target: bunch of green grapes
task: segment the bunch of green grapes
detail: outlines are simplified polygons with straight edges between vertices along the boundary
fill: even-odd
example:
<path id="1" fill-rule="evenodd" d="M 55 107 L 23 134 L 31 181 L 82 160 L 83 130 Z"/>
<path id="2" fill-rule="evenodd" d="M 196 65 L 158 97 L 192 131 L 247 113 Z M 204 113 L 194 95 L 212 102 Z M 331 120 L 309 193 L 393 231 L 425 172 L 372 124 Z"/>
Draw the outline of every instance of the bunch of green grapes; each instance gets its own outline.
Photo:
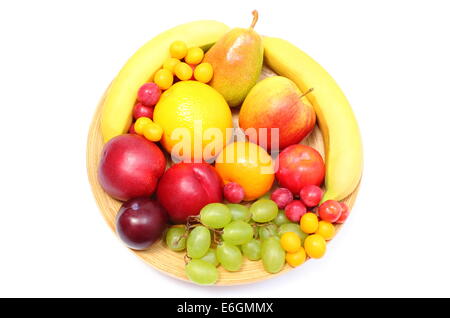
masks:
<path id="1" fill-rule="evenodd" d="M 252 261 L 262 261 L 265 270 L 270 273 L 277 273 L 284 267 L 286 254 L 280 243 L 280 236 L 286 232 L 294 232 L 303 240 L 306 235 L 300 229 L 299 224 L 290 222 L 283 210 L 279 210 L 275 202 L 266 198 L 261 198 L 250 205 L 213 203 L 207 205 L 201 210 L 198 220 L 200 224 L 193 226 L 173 226 L 166 233 L 166 244 L 172 250 L 177 252 L 186 250 L 186 254 L 189 260 L 185 268 L 186 276 L 192 281 L 198 284 L 213 284 L 217 282 L 219 275 L 217 268 L 220 265 L 229 272 L 240 271 L 244 256 Z"/>

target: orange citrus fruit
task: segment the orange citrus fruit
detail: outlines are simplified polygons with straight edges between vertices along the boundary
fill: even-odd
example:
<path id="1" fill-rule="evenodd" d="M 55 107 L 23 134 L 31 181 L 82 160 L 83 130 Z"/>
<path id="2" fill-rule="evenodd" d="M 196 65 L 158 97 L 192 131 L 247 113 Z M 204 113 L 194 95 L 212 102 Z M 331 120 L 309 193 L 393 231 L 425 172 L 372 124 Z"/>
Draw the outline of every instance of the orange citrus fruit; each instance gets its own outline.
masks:
<path id="1" fill-rule="evenodd" d="M 175 84 L 163 93 L 154 110 L 153 121 L 163 129 L 163 135 L 161 141 L 162 146 L 171 154 L 177 158 L 187 161 L 198 161 L 211 159 L 219 154 L 227 143 L 231 133 L 227 132 L 227 128 L 232 128 L 232 117 L 230 109 L 222 95 L 214 89 L 206 84 L 195 81 L 183 81 Z"/>
<path id="2" fill-rule="evenodd" d="M 272 186 L 274 179 L 274 172 L 272 158 L 262 147 L 250 142 L 238 141 L 240 142 L 234 142 L 225 147 L 223 151 L 217 156 L 215 167 L 225 184 L 231 182 L 239 183 L 244 190 L 244 200 L 249 201 L 253 200 L 263 195 L 269 191 Z"/>

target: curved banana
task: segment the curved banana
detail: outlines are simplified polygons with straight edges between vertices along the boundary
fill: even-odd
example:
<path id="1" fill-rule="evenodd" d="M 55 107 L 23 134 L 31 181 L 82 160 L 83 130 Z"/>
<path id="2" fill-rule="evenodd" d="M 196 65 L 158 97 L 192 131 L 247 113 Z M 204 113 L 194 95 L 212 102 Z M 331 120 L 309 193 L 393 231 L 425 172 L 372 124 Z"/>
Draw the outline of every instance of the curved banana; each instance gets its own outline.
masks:
<path id="1" fill-rule="evenodd" d="M 326 189 L 322 202 L 330 199 L 337 200 L 342 200 L 354 191 L 358 184 L 362 175 L 363 161 L 362 143 L 358 126 L 352 109 L 342 91 L 332 77 L 314 60 L 294 45 L 282 39 L 266 37 L 263 39 L 265 60 L 266 64 L 279 74 L 288 77 L 304 92 L 311 88 L 315 89 L 306 96 L 313 105 L 318 118 L 319 126 L 323 134 L 325 146 L 326 174 L 325 183 Z"/>
<path id="2" fill-rule="evenodd" d="M 162 33 L 151 40 L 143 46 L 130 58 L 114 80 L 109 89 L 102 109 L 101 122 L 101 129 L 103 136 L 105 142 L 116 136 L 127 132 L 132 122 L 132 111 L 136 98 L 137 92 L 140 86 L 152 79 L 155 72 L 160 69 L 163 63 L 169 56 L 169 48 L 172 42 L 179 40 L 185 41 L 188 47 L 198 46 L 201 47 L 210 46 L 229 30 L 229 27 L 222 23 L 210 20 L 200 20 L 180 25 Z"/>

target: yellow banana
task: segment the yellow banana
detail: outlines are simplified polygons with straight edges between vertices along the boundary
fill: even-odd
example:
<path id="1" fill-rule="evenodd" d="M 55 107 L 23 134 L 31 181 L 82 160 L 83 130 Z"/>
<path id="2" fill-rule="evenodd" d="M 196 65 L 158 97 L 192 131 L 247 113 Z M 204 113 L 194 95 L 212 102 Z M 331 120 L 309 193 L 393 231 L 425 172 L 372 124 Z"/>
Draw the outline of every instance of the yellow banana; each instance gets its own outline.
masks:
<path id="1" fill-rule="evenodd" d="M 353 192 L 359 183 L 362 174 L 363 160 L 362 143 L 358 126 L 352 109 L 342 91 L 332 77 L 314 60 L 294 45 L 282 39 L 266 37 L 263 39 L 265 60 L 266 64 L 280 75 L 290 78 L 304 93 L 310 88 L 315 89 L 306 96 L 313 106 L 317 115 L 320 128 L 324 137 L 326 166 L 325 193 L 322 202 L 330 199 L 337 200 L 343 199 Z"/>
<path id="2" fill-rule="evenodd" d="M 162 33 L 151 40 L 143 46 L 130 58 L 114 80 L 109 89 L 102 109 L 101 122 L 101 130 L 105 142 L 116 136 L 127 132 L 132 122 L 132 110 L 135 102 L 138 89 L 146 82 L 152 79 L 155 72 L 160 69 L 163 63 L 169 56 L 169 47 L 172 42 L 179 40 L 185 41 L 188 47 L 198 46 L 200 47 L 209 46 L 216 41 L 229 30 L 229 27 L 222 23 L 210 20 L 200 20 L 180 25 Z"/>

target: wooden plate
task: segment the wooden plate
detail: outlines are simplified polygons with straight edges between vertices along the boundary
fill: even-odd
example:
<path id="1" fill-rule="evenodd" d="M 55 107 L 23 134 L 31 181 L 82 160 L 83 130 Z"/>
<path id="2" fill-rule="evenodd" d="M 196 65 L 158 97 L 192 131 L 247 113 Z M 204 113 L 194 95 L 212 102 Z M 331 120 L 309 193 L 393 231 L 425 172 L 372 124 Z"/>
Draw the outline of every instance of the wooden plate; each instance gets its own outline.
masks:
<path id="1" fill-rule="evenodd" d="M 115 216 L 120 207 L 121 202 L 114 199 L 104 192 L 97 179 L 97 169 L 99 162 L 103 145 L 103 139 L 101 135 L 100 124 L 100 115 L 106 93 L 106 91 L 98 105 L 91 124 L 88 137 L 87 150 L 87 167 L 89 179 L 95 199 L 102 214 L 110 228 L 115 231 Z M 185 252 L 175 252 L 170 250 L 166 247 L 164 242 L 160 240 L 145 251 L 132 251 L 147 263 L 158 270 L 172 277 L 188 281 L 184 269 L 185 264 L 184 257 Z M 271 274 L 266 272 L 263 268 L 261 261 L 250 261 L 245 258 L 241 271 L 235 272 L 229 272 L 219 266 L 219 272 L 220 278 L 216 285 L 233 285 L 249 283 L 263 280 L 274 277 L 290 270 L 290 266 L 286 264 L 284 268 L 277 274 Z M 313 131 L 302 143 L 313 147 L 317 150 L 324 156 L 324 146 L 321 133 L 317 126 Z M 356 198 L 359 187 L 348 197 L 344 200 L 351 210 Z M 261 79 L 275 75 L 271 70 L 265 67 L 262 72 Z M 237 125 L 238 111 L 233 111 L 233 122 L 235 126 Z M 336 229 L 339 230 L 341 226 L 339 224 Z"/>

